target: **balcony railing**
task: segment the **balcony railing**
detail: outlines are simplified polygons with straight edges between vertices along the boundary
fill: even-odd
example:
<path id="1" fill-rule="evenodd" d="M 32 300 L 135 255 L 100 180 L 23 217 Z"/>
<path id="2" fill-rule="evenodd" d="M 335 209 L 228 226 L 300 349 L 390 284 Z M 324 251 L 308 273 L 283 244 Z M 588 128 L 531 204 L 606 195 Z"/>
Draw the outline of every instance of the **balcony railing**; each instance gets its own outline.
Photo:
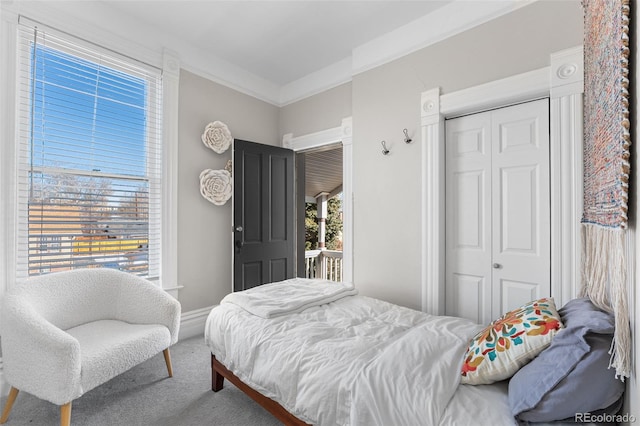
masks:
<path id="1" fill-rule="evenodd" d="M 305 251 L 305 266 L 306 272 L 305 276 L 308 278 L 321 278 L 333 281 L 342 281 L 342 263 L 343 255 L 342 251 L 324 250 L 311 250 L 309 251 Z"/>

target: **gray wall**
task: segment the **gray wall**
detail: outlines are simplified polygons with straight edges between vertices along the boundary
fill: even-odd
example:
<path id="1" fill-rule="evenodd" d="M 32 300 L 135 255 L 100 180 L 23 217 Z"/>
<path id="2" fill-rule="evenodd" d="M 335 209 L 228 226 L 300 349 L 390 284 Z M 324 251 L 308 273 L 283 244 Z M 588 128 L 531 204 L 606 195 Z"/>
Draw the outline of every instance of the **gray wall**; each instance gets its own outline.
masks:
<path id="1" fill-rule="evenodd" d="M 354 281 L 362 293 L 414 308 L 420 308 L 420 210 L 421 206 L 420 123 L 419 108 L 421 92 L 439 85 L 445 93 L 549 65 L 549 53 L 582 44 L 582 9 L 578 1 L 549 2 L 540 1 L 512 13 L 387 64 L 354 76 L 353 81 L 301 101 L 278 108 L 185 71 L 180 74 L 180 106 L 178 270 L 179 284 L 184 286 L 179 295 L 184 312 L 216 304 L 231 288 L 231 205 L 216 206 L 203 199 L 199 193 L 198 174 L 205 168 L 222 168 L 231 154 L 217 155 L 201 143 L 200 136 L 205 124 L 218 119 L 228 125 L 234 137 L 279 146 L 285 133 L 300 135 L 339 126 L 343 117 L 352 115 L 354 120 Z M 385 139 L 392 153 L 385 157 L 380 154 L 380 142 Z M 402 141 L 404 127 L 415 141 L 408 146 Z"/>
<path id="2" fill-rule="evenodd" d="M 388 64 L 353 77 L 354 232 L 354 280 L 361 293 L 417 309 L 421 308 L 421 261 L 420 257 L 421 201 L 420 92 L 439 86 L 446 93 L 547 66 L 550 53 L 581 44 L 583 40 L 583 14 L 579 2 L 553 2 L 541 1 Z M 407 128 L 415 142 L 407 146 L 402 140 L 402 128 Z M 380 152 L 380 140 L 386 140 L 391 154 L 383 157 Z"/>
<path id="3" fill-rule="evenodd" d="M 217 206 L 204 199 L 199 193 L 199 174 L 204 168 L 222 169 L 231 157 L 231 149 L 222 154 L 218 154 L 206 147 L 201 140 L 201 134 L 208 123 L 217 120 L 226 123 L 235 138 L 273 145 L 279 145 L 281 140 L 278 133 L 279 108 L 183 70 L 180 77 L 179 98 L 178 224 L 178 283 L 184 287 L 179 293 L 183 313 L 216 304 L 232 289 L 231 276 L 231 202 Z"/>
<path id="4" fill-rule="evenodd" d="M 547 66 L 550 53 L 582 44 L 583 9 L 578 1 L 549 2 L 540 1 L 524 8 L 387 64 L 354 76 L 351 86 L 351 112 L 353 117 L 354 227 L 354 281 L 361 293 L 418 309 L 421 301 L 421 264 L 420 253 L 421 201 L 420 92 L 439 86 L 446 93 Z M 318 96 L 284 107 L 280 119 L 280 133 L 303 134 L 337 126 L 341 120 L 334 113 L 346 111 L 341 103 L 346 96 L 331 104 L 327 102 L 330 98 Z M 404 127 L 415 141 L 409 146 L 402 141 Z M 381 154 L 380 140 L 385 140 L 391 152 L 387 157 Z M 314 112 L 296 122 L 297 110 Z M 327 123 L 326 116 L 332 117 L 333 123 Z"/>
<path id="5" fill-rule="evenodd" d="M 342 119 L 352 115 L 352 86 L 350 81 L 337 87 L 281 108 L 279 118 L 280 128 L 284 129 L 283 134 L 291 133 L 295 136 L 316 132 L 340 126 Z"/>

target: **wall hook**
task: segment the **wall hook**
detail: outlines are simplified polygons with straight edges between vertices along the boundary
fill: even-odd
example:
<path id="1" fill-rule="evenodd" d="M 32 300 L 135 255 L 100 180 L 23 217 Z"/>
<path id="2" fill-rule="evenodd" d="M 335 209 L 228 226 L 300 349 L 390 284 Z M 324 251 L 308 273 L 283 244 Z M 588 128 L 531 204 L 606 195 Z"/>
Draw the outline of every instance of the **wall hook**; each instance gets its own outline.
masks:
<path id="1" fill-rule="evenodd" d="M 408 134 L 408 130 L 406 128 L 402 130 L 405 136 L 404 138 L 404 142 L 408 144 L 412 142 L 412 140 L 409 136 Z"/>
<path id="2" fill-rule="evenodd" d="M 387 149 L 386 144 L 386 143 L 383 139 L 381 142 L 382 147 L 383 147 L 382 151 L 383 155 L 387 155 L 391 152 Z"/>

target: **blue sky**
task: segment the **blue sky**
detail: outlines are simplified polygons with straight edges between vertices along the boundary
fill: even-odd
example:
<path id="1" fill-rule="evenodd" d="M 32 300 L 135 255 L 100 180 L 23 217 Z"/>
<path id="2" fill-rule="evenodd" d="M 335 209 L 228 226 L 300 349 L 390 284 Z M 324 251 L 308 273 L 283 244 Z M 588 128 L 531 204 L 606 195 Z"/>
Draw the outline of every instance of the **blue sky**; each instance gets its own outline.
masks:
<path id="1" fill-rule="evenodd" d="M 35 59 L 35 72 L 33 122 L 33 165 L 42 165 L 138 176 L 144 175 L 146 167 L 146 116 L 147 88 L 145 80 L 41 45 L 37 45 Z"/>

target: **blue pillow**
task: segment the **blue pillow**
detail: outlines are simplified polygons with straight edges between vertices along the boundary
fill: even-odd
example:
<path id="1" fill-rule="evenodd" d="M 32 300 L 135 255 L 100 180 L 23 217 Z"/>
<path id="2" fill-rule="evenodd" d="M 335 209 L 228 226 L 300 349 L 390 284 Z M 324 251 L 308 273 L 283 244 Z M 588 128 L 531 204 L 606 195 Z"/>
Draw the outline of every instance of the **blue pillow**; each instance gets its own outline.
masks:
<path id="1" fill-rule="evenodd" d="M 624 383 L 615 378 L 615 369 L 608 369 L 610 357 L 609 351 L 613 337 L 614 325 L 614 315 L 603 311 L 594 306 L 589 299 L 581 298 L 570 301 L 558 311 L 565 328 L 556 334 L 549 347 L 517 372 L 511 379 L 509 385 L 509 402 L 512 413 L 521 420 L 532 422 L 546 422 L 573 418 L 576 413 L 588 413 L 607 408 L 619 400 L 624 391 Z"/>

